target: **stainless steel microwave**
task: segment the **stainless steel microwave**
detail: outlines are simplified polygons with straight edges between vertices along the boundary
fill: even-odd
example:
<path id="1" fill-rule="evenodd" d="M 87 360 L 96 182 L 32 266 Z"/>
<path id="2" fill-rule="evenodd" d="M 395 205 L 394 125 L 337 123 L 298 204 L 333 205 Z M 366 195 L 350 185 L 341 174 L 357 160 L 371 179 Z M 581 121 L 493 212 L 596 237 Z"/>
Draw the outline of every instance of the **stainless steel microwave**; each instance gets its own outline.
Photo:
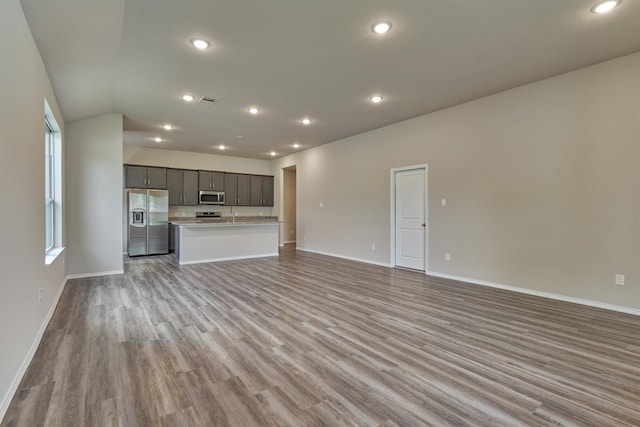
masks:
<path id="1" fill-rule="evenodd" d="M 225 193 L 216 191 L 199 191 L 199 205 L 224 205 L 225 201 Z"/>

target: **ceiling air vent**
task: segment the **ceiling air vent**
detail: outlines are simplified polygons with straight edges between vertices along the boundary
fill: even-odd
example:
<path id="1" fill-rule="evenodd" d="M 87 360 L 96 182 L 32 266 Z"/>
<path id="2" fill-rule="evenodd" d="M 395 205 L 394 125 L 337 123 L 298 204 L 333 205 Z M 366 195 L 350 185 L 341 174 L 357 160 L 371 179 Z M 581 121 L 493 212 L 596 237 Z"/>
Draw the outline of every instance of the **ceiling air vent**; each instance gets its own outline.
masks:
<path id="1" fill-rule="evenodd" d="M 216 103 L 216 99 L 211 97 L 205 96 L 204 96 L 200 98 L 199 102 L 205 104 L 209 104 L 211 105 Z"/>

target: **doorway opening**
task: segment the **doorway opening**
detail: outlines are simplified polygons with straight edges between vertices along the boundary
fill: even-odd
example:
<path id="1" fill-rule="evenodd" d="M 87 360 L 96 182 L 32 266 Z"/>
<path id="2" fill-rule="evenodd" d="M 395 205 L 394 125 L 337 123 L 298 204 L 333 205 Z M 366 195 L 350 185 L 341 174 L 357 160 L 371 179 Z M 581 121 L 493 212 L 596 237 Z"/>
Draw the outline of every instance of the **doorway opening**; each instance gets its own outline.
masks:
<path id="1" fill-rule="evenodd" d="M 391 169 L 391 248 L 390 252 L 392 266 L 422 271 L 428 271 L 428 229 L 427 225 L 428 201 L 428 165 L 421 165 Z"/>
<path id="2" fill-rule="evenodd" d="M 297 169 L 295 165 L 282 169 L 283 175 L 283 208 L 281 235 L 281 240 L 282 244 L 296 244 L 297 240 L 296 236 L 297 230 L 297 214 L 296 205 L 297 187 L 296 183 L 297 177 Z"/>

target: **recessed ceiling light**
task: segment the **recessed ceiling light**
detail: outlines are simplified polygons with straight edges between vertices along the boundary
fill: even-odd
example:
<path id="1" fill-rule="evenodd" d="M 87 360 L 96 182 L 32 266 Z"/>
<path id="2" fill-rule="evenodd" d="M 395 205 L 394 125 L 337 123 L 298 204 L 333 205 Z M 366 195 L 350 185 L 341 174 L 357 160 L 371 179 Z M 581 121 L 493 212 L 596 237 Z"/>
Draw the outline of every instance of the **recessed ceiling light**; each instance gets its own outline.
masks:
<path id="1" fill-rule="evenodd" d="M 311 123 L 311 119 L 307 118 L 303 118 L 301 121 L 301 123 L 305 125 L 309 125 Z"/>
<path id="2" fill-rule="evenodd" d="M 224 150 L 226 149 L 225 145 L 223 145 L 222 144 L 218 147 L 220 150 Z"/>
<path id="3" fill-rule="evenodd" d="M 297 148 L 296 149 L 300 147 L 300 144 L 296 143 L 294 143 L 293 146 L 293 148 Z"/>
<path id="4" fill-rule="evenodd" d="M 252 114 L 255 115 L 259 113 L 260 111 L 260 109 L 256 107 L 251 107 L 247 110 Z"/>
<path id="5" fill-rule="evenodd" d="M 272 156 L 276 156 L 276 152 L 275 151 L 271 151 L 273 152 L 270 152 L 271 157 Z"/>
<path id="6" fill-rule="evenodd" d="M 181 96 L 184 101 L 190 102 L 194 100 L 195 99 L 194 96 L 193 96 L 189 94 L 185 94 Z"/>
<path id="7" fill-rule="evenodd" d="M 387 21 L 381 21 L 374 23 L 371 28 L 374 33 L 379 34 L 383 34 L 387 32 L 391 29 L 391 22 Z"/>
<path id="8" fill-rule="evenodd" d="M 162 140 L 163 139 L 159 137 L 155 137 L 154 140 L 156 142 L 161 142 Z"/>
<path id="9" fill-rule="evenodd" d="M 594 13 L 606 13 L 610 11 L 620 4 L 622 0 L 608 0 L 606 1 L 602 1 L 596 4 L 591 10 Z"/>
<path id="10" fill-rule="evenodd" d="M 370 97 L 370 101 L 374 103 L 380 103 L 383 99 L 383 97 L 379 95 L 375 95 Z"/>
<path id="11" fill-rule="evenodd" d="M 204 39 L 198 38 L 194 38 L 189 42 L 195 47 L 200 50 L 203 50 L 208 48 L 212 45 L 211 44 L 210 42 Z"/>
<path id="12" fill-rule="evenodd" d="M 170 124 L 166 124 L 162 127 L 166 130 L 172 130 L 173 128 L 174 127 Z"/>

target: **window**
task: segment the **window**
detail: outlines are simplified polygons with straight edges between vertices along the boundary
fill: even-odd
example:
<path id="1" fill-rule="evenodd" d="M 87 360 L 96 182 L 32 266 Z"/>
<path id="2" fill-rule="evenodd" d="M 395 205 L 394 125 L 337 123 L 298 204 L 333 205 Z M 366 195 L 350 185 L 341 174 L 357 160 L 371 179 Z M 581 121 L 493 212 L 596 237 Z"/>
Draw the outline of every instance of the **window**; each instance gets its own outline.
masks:
<path id="1" fill-rule="evenodd" d="M 48 119 L 45 116 L 45 222 L 45 228 L 46 232 L 45 239 L 45 252 L 48 253 L 53 249 L 55 242 L 55 193 L 55 140 L 55 136 L 54 131 Z"/>
<path id="2" fill-rule="evenodd" d="M 44 168 L 45 202 L 45 265 L 50 265 L 63 250 L 62 242 L 62 146 L 61 131 L 49 106 L 45 100 L 44 106 L 45 116 L 44 122 L 45 150 Z"/>

